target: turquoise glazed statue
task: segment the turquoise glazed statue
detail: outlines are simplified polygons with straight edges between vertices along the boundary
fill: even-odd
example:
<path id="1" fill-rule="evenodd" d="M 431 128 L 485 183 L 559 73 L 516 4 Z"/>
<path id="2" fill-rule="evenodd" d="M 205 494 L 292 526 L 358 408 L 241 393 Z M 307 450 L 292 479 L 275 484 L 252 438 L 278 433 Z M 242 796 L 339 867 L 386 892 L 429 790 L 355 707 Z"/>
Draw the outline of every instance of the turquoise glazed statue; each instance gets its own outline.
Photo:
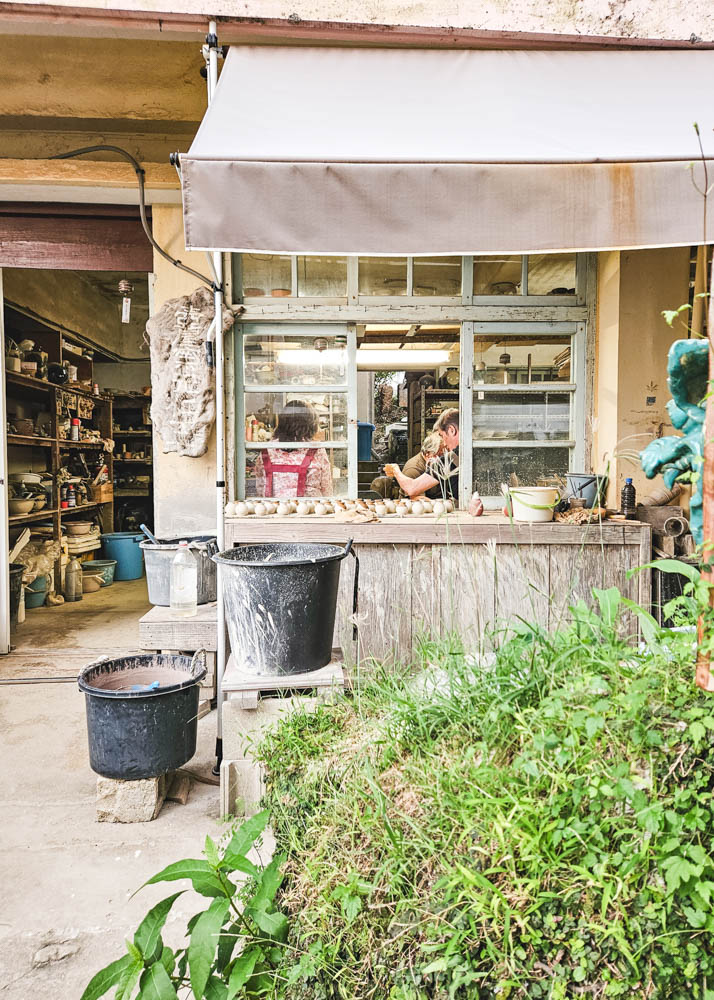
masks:
<path id="1" fill-rule="evenodd" d="M 705 405 L 708 383 L 708 340 L 690 339 L 673 342 L 668 355 L 668 384 L 672 398 L 666 405 L 672 425 L 681 432 L 682 436 L 666 436 L 652 441 L 640 454 L 641 465 L 648 478 L 653 478 L 658 472 L 662 473 L 666 487 L 670 489 L 683 472 L 691 472 L 692 492 L 690 503 L 690 529 L 696 544 L 701 545 L 703 538 L 702 513 L 702 475 Z"/>

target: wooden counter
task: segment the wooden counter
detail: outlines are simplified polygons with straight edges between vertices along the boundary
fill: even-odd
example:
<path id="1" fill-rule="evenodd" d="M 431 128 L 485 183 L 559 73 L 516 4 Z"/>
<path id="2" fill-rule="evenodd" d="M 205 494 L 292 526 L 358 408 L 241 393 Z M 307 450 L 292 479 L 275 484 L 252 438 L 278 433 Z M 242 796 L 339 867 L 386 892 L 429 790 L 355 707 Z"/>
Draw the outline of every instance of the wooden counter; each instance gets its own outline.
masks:
<path id="1" fill-rule="evenodd" d="M 343 647 L 347 659 L 371 657 L 396 659 L 411 656 L 421 636 L 458 633 L 466 644 L 473 646 L 489 629 L 504 627 L 520 619 L 553 628 L 568 616 L 568 607 L 582 597 L 592 603 L 591 588 L 617 586 L 625 596 L 649 609 L 651 597 L 649 572 L 626 578 L 627 572 L 651 559 L 651 528 L 642 523 L 609 521 L 590 525 L 512 523 L 501 514 L 487 513 L 476 519 L 463 512 L 442 516 L 389 516 L 375 523 L 354 524 L 337 521 L 333 515 L 243 517 L 225 519 L 226 547 L 266 541 L 319 541 L 343 544 L 352 537 L 360 562 L 359 651 L 352 645 L 351 611 L 354 559 L 343 562 L 334 644 Z"/>

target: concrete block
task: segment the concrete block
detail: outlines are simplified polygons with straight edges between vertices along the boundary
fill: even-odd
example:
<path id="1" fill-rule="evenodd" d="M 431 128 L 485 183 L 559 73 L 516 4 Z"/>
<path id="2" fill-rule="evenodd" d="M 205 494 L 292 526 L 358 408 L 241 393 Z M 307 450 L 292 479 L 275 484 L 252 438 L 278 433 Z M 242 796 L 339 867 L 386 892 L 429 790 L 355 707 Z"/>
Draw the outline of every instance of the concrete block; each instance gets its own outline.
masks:
<path id="1" fill-rule="evenodd" d="M 168 781 L 166 774 L 158 777 L 133 781 L 97 777 L 96 821 L 101 822 L 130 823 L 151 821 L 158 816 L 167 793 Z"/>
<path id="2" fill-rule="evenodd" d="M 226 759 L 235 761 L 250 759 L 251 745 L 258 740 L 262 731 L 285 715 L 298 710 L 310 712 L 314 710 L 319 700 L 315 697 L 297 695 L 292 697 L 259 699 L 255 708 L 243 708 L 241 702 L 234 698 L 224 702 L 222 710 L 222 724 L 223 754 Z"/>
<path id="3" fill-rule="evenodd" d="M 264 776 L 263 767 L 249 760 L 235 760 L 223 759 L 220 768 L 220 800 L 222 816 L 250 816 L 259 810 L 264 790 Z"/>

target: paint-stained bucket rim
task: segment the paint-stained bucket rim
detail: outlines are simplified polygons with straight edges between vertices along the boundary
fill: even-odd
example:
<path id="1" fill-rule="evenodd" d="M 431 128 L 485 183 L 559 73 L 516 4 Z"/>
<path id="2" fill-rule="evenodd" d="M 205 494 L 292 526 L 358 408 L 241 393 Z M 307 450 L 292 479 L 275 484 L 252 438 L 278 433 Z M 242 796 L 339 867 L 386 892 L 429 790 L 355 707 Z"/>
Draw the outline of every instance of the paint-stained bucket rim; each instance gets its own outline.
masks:
<path id="1" fill-rule="evenodd" d="M 212 558 L 217 564 L 233 566 L 268 569 L 275 568 L 287 568 L 297 566 L 319 566 L 320 564 L 343 560 L 349 553 L 349 549 L 336 544 L 319 542 L 264 542 L 244 545 L 215 554 Z M 329 549 L 334 551 L 317 556 L 313 559 L 308 558 L 276 560 L 241 558 L 243 553 L 249 556 L 251 550 L 270 548 L 277 551 L 284 548 L 293 548 L 297 546 L 304 548 L 312 545 L 321 550 Z"/>
<path id="2" fill-rule="evenodd" d="M 146 658 L 169 659 L 174 662 L 178 659 L 184 660 L 191 664 L 195 657 L 183 656 L 176 654 L 148 654 L 131 655 L 115 658 L 101 658 L 85 666 L 78 677 L 78 686 L 83 693 L 96 697 L 115 699 L 129 699 L 158 697 L 185 689 L 198 683 L 206 676 L 207 669 L 204 655 L 203 660 L 200 669 L 194 668 L 187 676 L 185 681 L 151 690 L 128 691 L 99 688 L 92 685 L 86 680 L 87 675 L 98 667 L 106 666 L 110 664 L 115 665 L 130 661 L 135 661 L 145 655 Z"/>

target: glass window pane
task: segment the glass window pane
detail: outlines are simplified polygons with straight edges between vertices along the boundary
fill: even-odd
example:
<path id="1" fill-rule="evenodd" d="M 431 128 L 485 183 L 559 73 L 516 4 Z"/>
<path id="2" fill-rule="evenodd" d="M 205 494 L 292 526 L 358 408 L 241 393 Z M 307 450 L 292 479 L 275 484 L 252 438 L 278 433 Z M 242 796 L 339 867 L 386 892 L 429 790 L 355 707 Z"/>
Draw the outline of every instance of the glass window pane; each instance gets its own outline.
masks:
<path id="1" fill-rule="evenodd" d="M 528 255 L 528 295 L 575 295 L 576 267 L 576 256 L 574 252 L 570 254 L 542 254 Z"/>
<path id="2" fill-rule="evenodd" d="M 358 265 L 359 269 L 359 295 L 389 296 L 405 295 L 407 290 L 407 261 L 405 257 L 360 257 Z"/>
<path id="3" fill-rule="evenodd" d="M 479 392 L 475 388 L 473 403 L 473 439 L 490 440 L 510 439 L 523 441 L 530 440 L 538 441 L 570 440 L 570 415 L 571 393 L 553 392 Z"/>
<path id="4" fill-rule="evenodd" d="M 245 442 L 250 443 L 279 442 L 295 446 L 308 441 L 347 441 L 347 393 L 267 392 L 247 391 L 245 395 Z"/>
<path id="5" fill-rule="evenodd" d="M 518 255 L 494 255 L 474 258 L 474 295 L 517 295 L 521 293 L 522 271 L 522 257 Z"/>
<path id="6" fill-rule="evenodd" d="M 530 384 L 542 382 L 571 381 L 571 346 L 570 337 L 544 336 L 514 336 L 504 337 L 495 333 L 475 336 L 474 341 L 474 391 L 479 383 L 494 384 Z"/>
<path id="7" fill-rule="evenodd" d="M 473 448 L 473 488 L 479 491 L 482 497 L 492 497 L 501 495 L 501 483 L 512 484 L 512 476 L 517 477 L 518 484 L 524 486 L 537 486 L 540 480 L 556 476 L 564 477 L 569 468 L 569 451 L 567 447 L 549 448 L 527 447 L 479 448 L 477 443 Z"/>
<path id="8" fill-rule="evenodd" d="M 308 297 L 344 297 L 347 293 L 347 259 L 343 257 L 313 256 L 298 256 L 297 260 L 298 282 L 298 295 Z"/>
<path id="9" fill-rule="evenodd" d="M 254 498 L 260 496 L 287 497 L 308 496 L 346 496 L 348 491 L 347 448 L 332 449 L 316 447 L 307 467 L 304 485 L 300 484 L 298 466 L 306 459 L 306 450 L 293 451 L 269 449 L 249 450 L 246 455 L 245 482 L 245 498 Z M 271 474 L 268 478 L 264 456 L 270 450 Z"/>
<path id="10" fill-rule="evenodd" d="M 288 296 L 292 295 L 291 282 L 291 256 L 283 256 L 263 254 L 245 253 L 242 257 L 243 293 L 245 297 L 269 296 L 278 297 Z"/>
<path id="11" fill-rule="evenodd" d="M 459 296 L 461 292 L 461 257 L 415 257 L 413 263 L 413 287 L 414 295 L 425 296 Z"/>
<path id="12" fill-rule="evenodd" d="M 346 383 L 347 373 L 347 349 L 345 336 L 322 337 L 317 326 L 314 335 L 302 336 L 289 336 L 285 333 L 248 334 L 243 337 L 244 375 L 245 385 L 341 385 Z"/>

